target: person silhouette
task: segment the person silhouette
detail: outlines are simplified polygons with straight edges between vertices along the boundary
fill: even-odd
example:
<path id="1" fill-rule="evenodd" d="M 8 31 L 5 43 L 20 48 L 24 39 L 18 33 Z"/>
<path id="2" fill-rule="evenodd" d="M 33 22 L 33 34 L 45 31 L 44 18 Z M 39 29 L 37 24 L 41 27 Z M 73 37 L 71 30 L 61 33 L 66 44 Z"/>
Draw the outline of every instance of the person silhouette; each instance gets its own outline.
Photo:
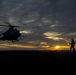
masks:
<path id="1" fill-rule="evenodd" d="M 72 48 L 74 52 L 75 51 L 75 47 L 73 46 L 75 46 L 75 42 L 74 39 L 71 39 L 71 41 L 70 45 L 71 43 L 70 47 L 70 51 L 72 51 Z"/>

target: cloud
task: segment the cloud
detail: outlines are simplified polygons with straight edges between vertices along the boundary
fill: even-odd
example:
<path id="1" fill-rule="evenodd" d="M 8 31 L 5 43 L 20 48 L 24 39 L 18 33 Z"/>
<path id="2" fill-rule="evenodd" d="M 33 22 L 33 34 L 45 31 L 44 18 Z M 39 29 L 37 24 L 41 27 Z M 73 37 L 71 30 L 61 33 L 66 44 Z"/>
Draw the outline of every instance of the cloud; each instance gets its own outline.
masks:
<path id="1" fill-rule="evenodd" d="M 46 32 L 42 34 L 45 35 L 45 38 L 52 39 L 53 40 L 57 40 L 55 41 L 59 40 L 63 40 L 63 38 L 59 37 L 61 34 L 62 36 L 62 34 L 55 32 Z"/>
<path id="2" fill-rule="evenodd" d="M 74 39 L 76 36 L 75 37 L 76 27 L 76 20 L 75 22 L 76 16 L 76 0 L 2 0 L 2 1 L 0 0 L 1 1 L 0 8 L 2 10 L 0 16 L 0 20 L 3 21 L 8 21 L 13 25 L 17 25 L 21 27 L 19 28 L 18 28 L 22 34 L 21 38 L 20 36 L 20 41 L 16 43 L 20 44 L 31 45 L 40 46 L 42 45 L 41 42 L 45 42 L 49 45 L 53 44 L 54 46 L 57 43 L 61 43 L 65 44 L 65 39 L 67 40 L 73 37 Z M 6 30 L 6 28 L 2 27 L 1 28 L 0 26 L 1 30 Z M 0 23 L 2 24 L 1 21 Z"/>
<path id="3" fill-rule="evenodd" d="M 26 30 L 20 31 L 21 34 L 29 34 L 33 32 Z"/>
<path id="4" fill-rule="evenodd" d="M 17 49 L 18 50 L 22 49 L 20 50 L 24 49 L 25 50 L 30 49 L 28 50 L 33 49 L 37 49 L 36 46 L 25 45 L 15 44 L 0 44 L 0 49 L 2 49 L 6 50 L 4 49 L 9 50 L 7 49 L 12 50 L 16 49 L 15 50 Z"/>

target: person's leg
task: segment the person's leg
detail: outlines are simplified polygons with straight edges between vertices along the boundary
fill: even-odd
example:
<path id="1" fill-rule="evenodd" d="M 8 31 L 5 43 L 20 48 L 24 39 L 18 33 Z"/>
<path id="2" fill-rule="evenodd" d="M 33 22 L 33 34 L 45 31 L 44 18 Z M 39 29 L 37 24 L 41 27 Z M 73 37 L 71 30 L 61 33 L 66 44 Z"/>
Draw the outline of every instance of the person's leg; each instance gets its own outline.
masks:
<path id="1" fill-rule="evenodd" d="M 70 46 L 70 51 L 72 51 L 72 46 Z"/>
<path id="2" fill-rule="evenodd" d="M 73 47 L 73 51 L 75 51 L 74 45 Z"/>

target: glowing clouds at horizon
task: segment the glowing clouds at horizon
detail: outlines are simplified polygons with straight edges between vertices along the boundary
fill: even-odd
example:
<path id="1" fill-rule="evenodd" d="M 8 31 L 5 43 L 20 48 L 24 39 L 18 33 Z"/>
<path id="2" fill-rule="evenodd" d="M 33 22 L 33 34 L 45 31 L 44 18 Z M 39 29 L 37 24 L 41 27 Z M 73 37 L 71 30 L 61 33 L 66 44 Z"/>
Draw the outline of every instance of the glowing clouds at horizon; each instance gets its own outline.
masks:
<path id="1" fill-rule="evenodd" d="M 5 50 L 12 49 L 16 49 L 14 50 L 19 49 L 20 50 L 21 49 L 25 49 L 23 50 L 30 49 L 37 49 L 37 47 L 36 46 L 28 45 L 15 44 L 0 44 L 0 49 L 7 49 Z"/>
<path id="2" fill-rule="evenodd" d="M 21 31 L 20 32 L 20 33 L 25 34 L 31 34 L 32 32 L 28 30 L 23 30 Z"/>
<path id="3" fill-rule="evenodd" d="M 45 35 L 45 38 L 52 39 L 53 40 L 57 40 L 55 41 L 59 40 L 63 40 L 64 39 L 59 36 L 63 34 L 55 32 L 46 32 L 42 34 Z"/>

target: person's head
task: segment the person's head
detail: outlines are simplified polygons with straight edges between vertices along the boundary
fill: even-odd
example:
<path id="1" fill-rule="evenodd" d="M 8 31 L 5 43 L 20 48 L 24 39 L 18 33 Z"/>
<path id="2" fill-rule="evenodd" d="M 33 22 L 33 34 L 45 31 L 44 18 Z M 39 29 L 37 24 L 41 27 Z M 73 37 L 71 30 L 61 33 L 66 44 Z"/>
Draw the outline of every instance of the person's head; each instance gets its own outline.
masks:
<path id="1" fill-rule="evenodd" d="M 70 40 L 74 41 L 74 39 L 72 39 Z"/>

